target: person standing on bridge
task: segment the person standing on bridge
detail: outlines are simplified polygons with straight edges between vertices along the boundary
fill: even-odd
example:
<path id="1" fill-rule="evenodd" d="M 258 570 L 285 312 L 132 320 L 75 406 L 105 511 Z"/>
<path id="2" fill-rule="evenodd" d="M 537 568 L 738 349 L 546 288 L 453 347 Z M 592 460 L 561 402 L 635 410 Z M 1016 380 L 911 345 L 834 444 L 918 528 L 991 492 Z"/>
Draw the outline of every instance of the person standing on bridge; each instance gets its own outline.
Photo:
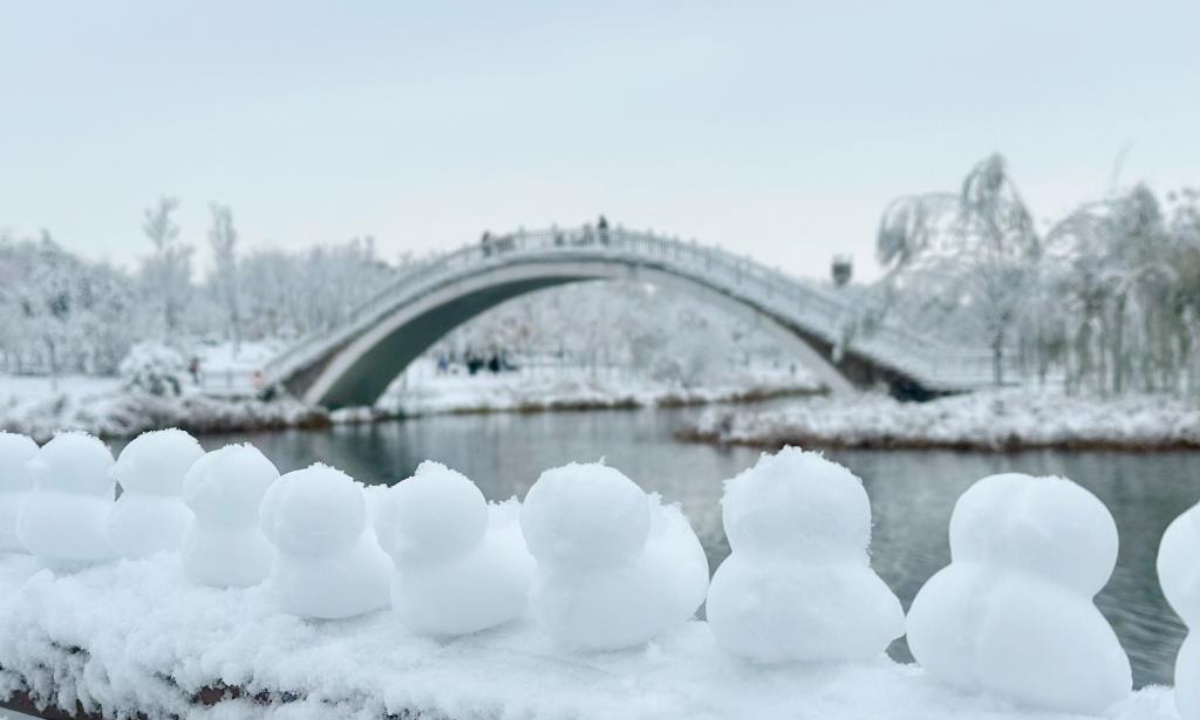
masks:
<path id="1" fill-rule="evenodd" d="M 488 258 L 492 253 L 492 239 L 490 231 L 485 230 L 483 233 L 480 241 L 483 257 Z"/>
<path id="2" fill-rule="evenodd" d="M 609 243 L 608 223 L 604 215 L 602 214 L 598 217 L 597 228 L 600 245 L 608 245 Z"/>

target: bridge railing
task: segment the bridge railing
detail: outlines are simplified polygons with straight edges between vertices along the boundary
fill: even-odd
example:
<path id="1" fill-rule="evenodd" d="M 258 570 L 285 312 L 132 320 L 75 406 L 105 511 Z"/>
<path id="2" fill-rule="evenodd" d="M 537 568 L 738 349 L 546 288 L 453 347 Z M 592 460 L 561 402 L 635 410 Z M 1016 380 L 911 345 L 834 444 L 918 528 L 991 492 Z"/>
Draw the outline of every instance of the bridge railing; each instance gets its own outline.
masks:
<path id="1" fill-rule="evenodd" d="M 343 344 L 394 309 L 397 303 L 419 298 L 450 278 L 468 271 L 516 261 L 528 255 L 550 258 L 610 253 L 689 272 L 767 309 L 834 343 L 848 344 L 853 350 L 933 386 L 976 385 L 991 375 L 991 352 L 951 347 L 928 339 L 899 326 L 885 322 L 867 332 L 852 333 L 860 315 L 849 300 L 834 295 L 805 280 L 794 278 L 718 247 L 701 245 L 644 231 L 586 226 L 578 228 L 524 231 L 494 237 L 403 267 L 393 282 L 350 312 L 340 328 L 328 333 L 312 335 L 270 362 L 263 370 L 268 382 L 273 383 L 314 361 L 331 348 Z"/>

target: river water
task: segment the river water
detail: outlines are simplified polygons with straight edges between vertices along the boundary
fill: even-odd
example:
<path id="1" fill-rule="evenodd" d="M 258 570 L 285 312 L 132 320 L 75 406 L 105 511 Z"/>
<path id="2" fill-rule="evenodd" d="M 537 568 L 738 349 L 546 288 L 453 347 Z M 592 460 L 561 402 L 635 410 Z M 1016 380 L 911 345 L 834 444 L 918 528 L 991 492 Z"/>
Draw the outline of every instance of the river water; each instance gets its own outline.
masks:
<path id="1" fill-rule="evenodd" d="M 1114 576 L 1096 600 L 1131 657 L 1136 685 L 1171 682 L 1175 655 L 1186 630 L 1161 596 L 1154 563 L 1163 530 L 1180 512 L 1200 500 L 1200 452 L 1149 453 L 1036 451 L 1008 454 L 929 451 L 850 451 L 827 452 L 862 478 L 871 499 L 874 518 L 872 564 L 907 607 L 922 584 L 949 561 L 947 527 L 955 500 L 975 480 L 992 473 L 1011 471 L 1068 476 L 1094 492 L 1112 510 L 1121 535 L 1120 557 Z M 390 483 L 407 476 L 425 458 L 437 459 L 469 475 L 492 500 L 524 495 L 542 470 L 571 461 L 605 460 L 669 502 L 680 502 L 698 534 L 714 570 L 730 551 L 721 526 L 720 503 L 723 481 L 755 462 L 759 450 L 682 443 L 674 439 L 674 431 L 693 409 L 439 416 L 369 425 L 341 426 L 320 432 L 293 430 L 254 434 L 251 439 L 285 472 L 319 460 L 338 467 L 365 483 Z M 902 639 L 888 650 L 899 661 L 912 659 Z M 246 438 L 209 436 L 202 441 L 209 448 Z"/>

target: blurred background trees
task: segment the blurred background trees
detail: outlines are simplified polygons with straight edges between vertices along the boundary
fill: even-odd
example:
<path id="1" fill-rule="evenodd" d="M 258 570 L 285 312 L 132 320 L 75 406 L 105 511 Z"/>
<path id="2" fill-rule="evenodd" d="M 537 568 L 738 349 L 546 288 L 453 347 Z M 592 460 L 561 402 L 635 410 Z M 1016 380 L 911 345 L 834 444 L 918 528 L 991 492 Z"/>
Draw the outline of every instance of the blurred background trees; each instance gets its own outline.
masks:
<path id="1" fill-rule="evenodd" d="M 1200 386 L 1200 195 L 1189 188 L 1168 196 L 1166 209 L 1149 189 L 1141 184 L 1079 207 L 1058 221 L 1038 224 L 1019 193 L 1002 156 L 992 154 L 969 172 L 958 195 L 938 192 L 899 198 L 884 210 L 877 237 L 877 256 L 887 269 L 878 289 L 896 302 L 888 304 L 894 314 L 916 328 L 953 343 L 986 343 L 994 351 L 996 383 L 1003 382 L 1004 356 L 1015 356 L 1023 378 L 1059 379 L 1069 391 L 1119 394 L 1128 391 L 1196 391 Z"/>

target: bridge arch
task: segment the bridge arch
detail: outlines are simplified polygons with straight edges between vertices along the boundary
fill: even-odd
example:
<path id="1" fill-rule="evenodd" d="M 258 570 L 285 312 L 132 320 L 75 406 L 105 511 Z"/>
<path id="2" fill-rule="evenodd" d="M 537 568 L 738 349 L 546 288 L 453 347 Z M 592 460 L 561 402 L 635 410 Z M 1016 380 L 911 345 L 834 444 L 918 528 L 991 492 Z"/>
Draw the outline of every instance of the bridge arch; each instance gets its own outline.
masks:
<path id="1" fill-rule="evenodd" d="M 811 282 L 795 279 L 719 249 L 620 229 L 600 233 L 585 227 L 582 231 L 518 233 L 461 249 L 406 268 L 392 285 L 351 313 L 343 325 L 330 333 L 311 336 L 271 361 L 263 371 L 268 387 L 282 387 L 311 404 L 333 408 L 374 404 L 393 379 L 412 361 L 452 329 L 500 303 L 529 292 L 570 283 L 603 280 L 629 280 L 681 291 L 758 325 L 782 341 L 796 359 L 814 372 L 833 392 L 885 382 L 897 396 L 920 398 L 968 389 L 991 381 L 990 351 L 946 348 L 885 322 L 847 343 L 846 328 L 853 325 L 854 309 L 845 298 Z"/>
<path id="2" fill-rule="evenodd" d="M 553 261 L 500 263 L 449 282 L 430 293 L 403 304 L 303 374 L 299 374 L 287 385 L 308 403 L 332 408 L 373 404 L 405 367 L 453 329 L 494 307 L 523 294 L 570 283 L 603 280 L 634 281 L 683 292 L 763 328 L 783 343 L 785 348 L 833 391 L 850 390 L 852 383 L 803 336 L 762 311 L 700 282 L 661 269 L 613 258 L 590 258 Z"/>

